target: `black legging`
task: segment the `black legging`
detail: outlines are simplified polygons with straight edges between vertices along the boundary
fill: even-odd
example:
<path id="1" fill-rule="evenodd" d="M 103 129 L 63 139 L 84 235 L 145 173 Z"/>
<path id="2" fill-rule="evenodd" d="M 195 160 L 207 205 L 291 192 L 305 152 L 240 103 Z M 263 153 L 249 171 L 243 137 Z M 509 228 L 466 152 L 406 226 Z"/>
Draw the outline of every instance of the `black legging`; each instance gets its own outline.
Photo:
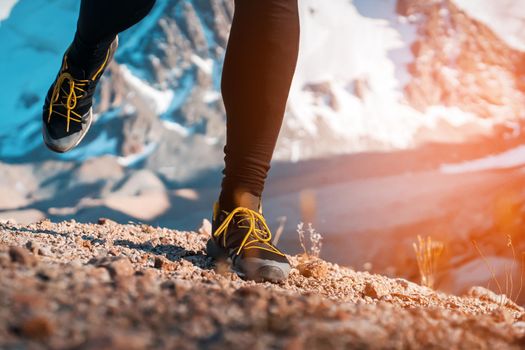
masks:
<path id="1" fill-rule="evenodd" d="M 289 90 L 297 59 L 299 38 L 299 21 L 297 0 L 235 0 L 235 11 L 223 69 L 222 82 L 222 93 L 227 114 L 227 141 L 224 149 L 225 159 L 224 177 L 222 182 L 221 203 L 231 203 L 235 191 L 247 191 L 256 196 L 261 197 L 278 135 L 282 122 Z M 96 45 L 109 42 L 120 32 L 135 24 L 148 14 L 156 0 L 82 0 L 77 34 L 87 45 Z"/>

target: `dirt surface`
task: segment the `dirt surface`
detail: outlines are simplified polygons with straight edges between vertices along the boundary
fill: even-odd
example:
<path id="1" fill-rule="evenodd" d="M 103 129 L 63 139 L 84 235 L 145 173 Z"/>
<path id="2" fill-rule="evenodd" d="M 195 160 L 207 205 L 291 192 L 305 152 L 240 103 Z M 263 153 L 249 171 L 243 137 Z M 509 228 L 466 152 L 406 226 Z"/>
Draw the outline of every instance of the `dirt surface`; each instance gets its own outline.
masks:
<path id="1" fill-rule="evenodd" d="M 206 256 L 204 248 L 208 235 L 205 224 L 200 232 L 182 232 L 143 225 L 120 225 L 108 220 L 101 220 L 99 224 L 80 224 L 73 222 L 53 223 L 46 221 L 27 226 L 6 223 L 0 224 L 0 348 L 5 349 L 128 349 L 173 348 L 183 349 L 206 348 L 282 348 L 286 349 L 321 348 L 415 348 L 472 349 L 519 348 L 525 346 L 525 314 L 523 309 L 508 301 L 503 301 L 486 289 L 477 286 L 465 297 L 446 295 L 401 279 L 394 279 L 358 272 L 319 260 L 306 260 L 302 257 L 290 257 L 294 265 L 290 278 L 282 285 L 258 284 L 241 280 L 224 266 L 216 266 L 211 258 Z"/>

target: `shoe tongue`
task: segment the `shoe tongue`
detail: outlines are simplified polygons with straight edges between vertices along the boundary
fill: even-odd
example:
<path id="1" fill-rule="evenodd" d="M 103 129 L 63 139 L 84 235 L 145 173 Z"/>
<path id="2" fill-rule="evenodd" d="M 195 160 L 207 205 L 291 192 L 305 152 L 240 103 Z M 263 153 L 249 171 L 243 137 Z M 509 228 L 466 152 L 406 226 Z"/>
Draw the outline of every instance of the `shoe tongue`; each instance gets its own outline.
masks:
<path id="1" fill-rule="evenodd" d="M 242 213 L 239 214 L 235 216 L 237 226 L 242 225 L 240 226 L 245 226 L 250 227 L 252 223 L 252 217 L 249 215 Z M 254 222 L 254 229 L 257 229 L 261 231 L 265 231 L 265 227 L 264 226 L 259 219 L 255 218 L 253 218 Z M 264 233 L 259 233 L 260 238 L 261 237 L 265 237 Z M 249 229 L 250 228 L 244 228 L 245 232 L 247 233 Z"/>
<path id="2" fill-rule="evenodd" d="M 80 80 L 87 80 L 89 76 L 84 70 L 77 65 L 75 61 L 68 57 L 68 65 L 67 72 L 69 72 L 73 78 Z"/>

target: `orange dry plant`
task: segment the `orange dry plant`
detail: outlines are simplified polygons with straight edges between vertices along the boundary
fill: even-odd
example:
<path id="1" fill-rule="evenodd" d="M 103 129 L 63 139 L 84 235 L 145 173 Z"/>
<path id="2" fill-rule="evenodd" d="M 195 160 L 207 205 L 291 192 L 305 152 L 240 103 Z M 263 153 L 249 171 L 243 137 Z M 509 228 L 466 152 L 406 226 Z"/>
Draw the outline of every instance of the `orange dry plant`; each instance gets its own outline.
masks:
<path id="1" fill-rule="evenodd" d="M 417 244 L 413 242 L 413 247 L 415 251 L 417 260 L 418 267 L 421 279 L 421 284 L 430 288 L 433 288 L 435 281 L 435 275 L 437 262 L 442 253 L 443 253 L 444 247 L 443 243 L 438 241 L 433 241 L 429 235 L 425 240 L 418 235 L 417 237 L 418 241 Z"/>

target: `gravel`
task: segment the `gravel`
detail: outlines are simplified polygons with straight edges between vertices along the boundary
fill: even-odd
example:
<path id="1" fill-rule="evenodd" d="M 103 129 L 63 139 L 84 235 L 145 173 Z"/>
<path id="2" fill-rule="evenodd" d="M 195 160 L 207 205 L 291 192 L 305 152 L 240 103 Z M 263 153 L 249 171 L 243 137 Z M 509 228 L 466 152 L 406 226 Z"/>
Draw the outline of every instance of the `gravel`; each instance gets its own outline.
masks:
<path id="1" fill-rule="evenodd" d="M 405 280 L 359 272 L 320 260 L 298 256 L 290 257 L 294 267 L 288 280 L 278 285 L 245 281 L 230 272 L 227 266 L 216 266 L 204 250 L 209 231 L 185 232 L 135 224 L 123 225 L 101 219 L 98 224 L 82 224 L 74 222 L 53 223 L 46 221 L 26 226 L 8 223 L 0 224 L 0 348 L 5 349 L 209 349 L 236 348 L 317 349 L 331 348 L 394 349 L 418 348 L 469 349 L 522 348 L 525 344 L 525 312 L 523 308 L 481 287 L 476 287 L 467 295 L 459 297 L 443 294 Z"/>

